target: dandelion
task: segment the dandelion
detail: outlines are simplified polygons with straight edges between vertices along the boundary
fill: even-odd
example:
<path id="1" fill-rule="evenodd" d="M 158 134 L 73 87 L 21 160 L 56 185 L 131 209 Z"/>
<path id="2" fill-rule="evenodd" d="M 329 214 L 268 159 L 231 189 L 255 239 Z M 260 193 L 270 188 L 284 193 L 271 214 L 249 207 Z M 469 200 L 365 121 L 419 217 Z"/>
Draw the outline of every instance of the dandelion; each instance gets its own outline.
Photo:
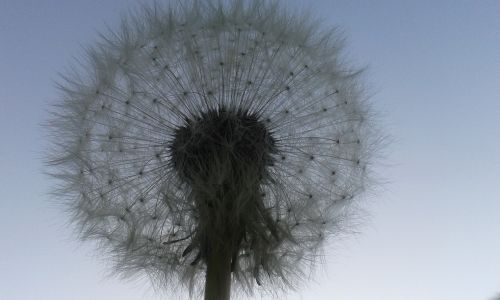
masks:
<path id="1" fill-rule="evenodd" d="M 59 184 L 56 193 L 63 198 L 83 239 L 96 240 L 112 259 L 117 273 L 125 276 L 146 275 L 158 286 L 170 288 L 180 282 L 186 284 L 193 293 L 204 289 L 205 299 L 229 299 L 231 283 L 251 294 L 255 284 L 271 291 L 276 287 L 295 286 L 314 264 L 326 239 L 343 231 L 346 220 L 358 198 L 363 194 L 369 181 L 371 159 L 378 136 L 370 118 L 371 114 L 359 83 L 359 74 L 343 65 L 340 58 L 341 41 L 335 31 L 321 32 L 306 17 L 284 11 L 276 2 L 234 0 L 227 3 L 193 1 L 180 8 L 151 7 L 124 21 L 120 29 L 103 37 L 100 43 L 88 51 L 88 63 L 83 71 L 66 76 L 60 86 L 62 100 L 56 105 L 49 123 L 53 144 L 49 160 Z"/>

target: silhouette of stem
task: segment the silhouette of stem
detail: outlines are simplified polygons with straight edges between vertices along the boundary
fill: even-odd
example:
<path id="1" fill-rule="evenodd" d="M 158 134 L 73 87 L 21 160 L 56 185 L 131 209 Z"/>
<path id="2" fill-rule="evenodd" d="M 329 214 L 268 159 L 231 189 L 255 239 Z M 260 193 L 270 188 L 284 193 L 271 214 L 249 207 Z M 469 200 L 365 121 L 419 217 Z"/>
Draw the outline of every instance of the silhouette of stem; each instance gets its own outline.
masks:
<path id="1" fill-rule="evenodd" d="M 213 249 L 213 251 L 209 251 L 206 264 L 207 266 L 205 288 L 205 300 L 230 300 L 231 276 L 231 252 L 226 250 L 227 247 L 220 247 L 217 249 Z"/>

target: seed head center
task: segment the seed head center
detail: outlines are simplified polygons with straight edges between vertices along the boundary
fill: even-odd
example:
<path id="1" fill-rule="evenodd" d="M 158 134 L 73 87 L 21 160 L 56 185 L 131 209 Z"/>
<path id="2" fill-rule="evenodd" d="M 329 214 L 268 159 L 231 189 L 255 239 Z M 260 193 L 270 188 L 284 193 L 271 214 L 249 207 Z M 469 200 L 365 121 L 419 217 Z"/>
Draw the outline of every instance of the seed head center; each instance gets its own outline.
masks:
<path id="1" fill-rule="evenodd" d="M 267 176 L 266 167 L 272 165 L 273 161 L 272 154 L 276 152 L 276 143 L 265 123 L 261 121 L 258 115 L 249 113 L 245 111 L 233 111 L 222 108 L 217 110 L 210 110 L 202 113 L 198 116 L 186 120 L 185 124 L 176 129 L 170 149 L 173 166 L 183 180 L 190 184 L 200 180 L 205 182 L 217 177 L 219 183 L 230 184 L 236 184 L 242 180 L 254 179 L 260 181 Z"/>

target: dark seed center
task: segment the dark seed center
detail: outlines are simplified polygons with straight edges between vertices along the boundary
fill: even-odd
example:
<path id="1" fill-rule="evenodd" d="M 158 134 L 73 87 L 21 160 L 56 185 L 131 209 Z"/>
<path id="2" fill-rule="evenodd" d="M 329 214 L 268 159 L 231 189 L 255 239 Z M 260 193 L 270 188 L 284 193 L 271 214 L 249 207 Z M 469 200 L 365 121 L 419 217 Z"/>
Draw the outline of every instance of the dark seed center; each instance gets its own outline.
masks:
<path id="1" fill-rule="evenodd" d="M 235 182 L 251 173 L 262 180 L 267 177 L 266 167 L 273 164 L 272 154 L 276 153 L 276 142 L 264 123 L 260 119 L 258 115 L 242 111 L 233 111 L 222 108 L 218 110 L 210 110 L 190 119 L 186 120 L 185 124 L 176 130 L 173 141 L 170 146 L 171 160 L 174 168 L 182 179 L 188 183 L 192 183 L 198 180 L 207 180 L 214 177 L 219 177 L 226 185 Z"/>

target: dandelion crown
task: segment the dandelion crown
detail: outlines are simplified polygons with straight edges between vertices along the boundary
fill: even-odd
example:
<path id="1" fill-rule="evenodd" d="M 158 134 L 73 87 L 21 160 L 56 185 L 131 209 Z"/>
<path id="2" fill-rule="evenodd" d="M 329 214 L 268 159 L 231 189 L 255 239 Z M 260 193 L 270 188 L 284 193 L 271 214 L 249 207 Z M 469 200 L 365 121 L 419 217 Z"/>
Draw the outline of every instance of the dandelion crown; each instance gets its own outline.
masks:
<path id="1" fill-rule="evenodd" d="M 203 280 L 213 253 L 222 253 L 235 281 L 247 292 L 256 283 L 264 288 L 292 285 L 313 265 L 326 238 L 341 232 L 355 202 L 363 193 L 370 179 L 370 163 L 378 135 L 371 123 L 370 112 L 359 84 L 359 75 L 342 64 L 339 58 L 341 42 L 334 31 L 320 32 L 306 17 L 285 12 L 276 2 L 234 0 L 222 5 L 213 1 L 192 1 L 177 9 L 149 8 L 123 22 L 120 29 L 104 37 L 98 45 L 88 51 L 88 63 L 83 72 L 66 76 L 60 86 L 63 99 L 56 106 L 50 125 L 54 138 L 50 161 L 60 185 L 57 193 L 64 199 L 83 238 L 97 240 L 113 259 L 117 272 L 123 275 L 147 274 L 158 286 L 181 281 L 193 287 Z"/>

